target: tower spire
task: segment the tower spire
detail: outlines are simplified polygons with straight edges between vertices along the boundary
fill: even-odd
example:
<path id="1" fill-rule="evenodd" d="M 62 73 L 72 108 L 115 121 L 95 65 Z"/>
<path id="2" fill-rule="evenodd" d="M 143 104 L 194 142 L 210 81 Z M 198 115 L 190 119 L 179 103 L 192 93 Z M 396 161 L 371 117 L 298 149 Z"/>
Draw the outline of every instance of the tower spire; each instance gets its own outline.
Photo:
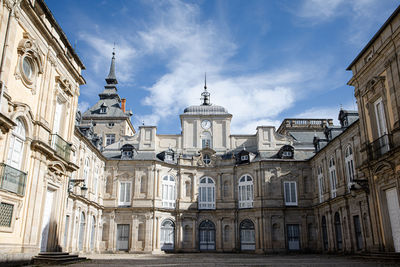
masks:
<path id="1" fill-rule="evenodd" d="M 112 58 L 111 62 L 110 69 L 109 73 L 105 80 L 106 80 L 107 84 L 118 84 L 115 72 L 115 42 L 114 45 L 112 54 Z"/>
<path id="2" fill-rule="evenodd" d="M 204 90 L 201 95 L 202 96 L 201 98 L 203 101 L 202 105 L 211 105 L 210 102 L 210 94 L 207 90 L 206 79 L 206 74 L 205 72 Z"/>

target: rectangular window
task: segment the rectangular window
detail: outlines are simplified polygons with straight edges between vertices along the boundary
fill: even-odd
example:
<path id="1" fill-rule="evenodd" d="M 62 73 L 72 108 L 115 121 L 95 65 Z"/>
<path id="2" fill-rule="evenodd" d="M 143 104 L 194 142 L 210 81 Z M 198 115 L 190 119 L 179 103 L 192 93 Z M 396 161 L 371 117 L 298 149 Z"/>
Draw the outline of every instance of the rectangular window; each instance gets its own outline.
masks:
<path id="1" fill-rule="evenodd" d="M 119 206 L 130 206 L 131 202 L 131 182 L 120 182 L 119 199 Z"/>
<path id="2" fill-rule="evenodd" d="M 337 187 L 337 182 L 336 171 L 335 167 L 331 167 L 333 168 L 330 168 L 331 187 L 331 197 L 334 198 L 336 197 Z"/>
<path id="3" fill-rule="evenodd" d="M 285 181 L 284 184 L 284 189 L 285 205 L 288 206 L 297 206 L 297 197 L 296 182 L 294 181 Z"/>
<path id="4" fill-rule="evenodd" d="M 319 192 L 319 198 L 321 204 L 324 200 L 324 186 L 323 182 L 324 184 L 323 176 L 321 173 L 319 176 L 318 174 L 318 178 Z"/>
<path id="5" fill-rule="evenodd" d="M 2 202 L 0 204 L 0 227 L 11 227 L 12 221 L 13 211 L 14 205 Z"/>
<path id="6" fill-rule="evenodd" d="M 241 160 L 244 161 L 248 160 L 248 158 L 249 160 L 248 155 L 243 155 L 245 156 L 241 156 Z"/>
<path id="7" fill-rule="evenodd" d="M 58 101 L 60 100 L 57 100 L 56 103 L 55 113 L 54 120 L 53 129 L 53 133 L 61 135 L 60 134 L 60 128 L 62 113 L 63 108 L 63 104 Z"/>
<path id="8" fill-rule="evenodd" d="M 380 137 L 386 134 L 387 134 L 386 120 L 382 98 L 379 98 L 374 104 L 375 109 L 376 121 L 378 133 L 378 137 Z"/>
<path id="9" fill-rule="evenodd" d="M 115 143 L 115 134 L 106 134 L 106 144 L 107 146 L 111 144 Z"/>
<path id="10" fill-rule="evenodd" d="M 68 238 L 69 223 L 70 217 L 69 215 L 66 215 L 65 227 L 64 236 L 64 250 L 67 250 Z"/>

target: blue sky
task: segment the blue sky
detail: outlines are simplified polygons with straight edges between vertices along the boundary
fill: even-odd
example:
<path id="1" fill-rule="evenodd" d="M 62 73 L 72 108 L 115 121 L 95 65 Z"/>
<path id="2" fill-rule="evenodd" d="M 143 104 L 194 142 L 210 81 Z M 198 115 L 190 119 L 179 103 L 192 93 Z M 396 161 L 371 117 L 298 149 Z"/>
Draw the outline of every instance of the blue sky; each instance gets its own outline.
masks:
<path id="1" fill-rule="evenodd" d="M 303 117 L 330 118 L 336 119 L 341 105 L 348 109 L 356 109 L 353 88 L 346 85 L 352 74 L 346 68 L 395 9 L 399 2 L 394 0 L 296 0 L 266 1 L 262 0 L 188 1 L 127 1 L 120 0 L 98 1 L 71 0 L 67 1 L 47 0 L 46 2 L 87 68 L 82 74 L 88 83 L 81 87 L 80 108 L 84 111 L 99 100 L 97 94 L 102 91 L 109 69 L 113 44 L 116 43 L 116 67 L 119 84 L 118 89 L 120 96 L 127 99 L 127 108 L 133 110 L 132 122 L 136 128 L 142 123 L 158 126 L 158 133 L 169 134 L 181 133 L 179 116 L 187 106 L 200 104 L 200 95 L 203 88 L 205 71 L 212 103 L 226 107 L 233 116 L 231 130 L 235 134 L 254 134 L 258 125 L 279 125 L 284 118 Z"/>

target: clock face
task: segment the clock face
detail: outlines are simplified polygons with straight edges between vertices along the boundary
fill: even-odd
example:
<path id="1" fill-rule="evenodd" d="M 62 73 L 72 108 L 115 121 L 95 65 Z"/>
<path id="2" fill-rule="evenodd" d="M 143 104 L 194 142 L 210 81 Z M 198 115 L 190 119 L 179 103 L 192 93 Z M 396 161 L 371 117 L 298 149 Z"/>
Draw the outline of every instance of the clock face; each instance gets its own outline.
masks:
<path id="1" fill-rule="evenodd" d="M 211 126 L 211 122 L 208 120 L 203 120 L 201 123 L 202 128 L 205 129 L 209 129 Z"/>

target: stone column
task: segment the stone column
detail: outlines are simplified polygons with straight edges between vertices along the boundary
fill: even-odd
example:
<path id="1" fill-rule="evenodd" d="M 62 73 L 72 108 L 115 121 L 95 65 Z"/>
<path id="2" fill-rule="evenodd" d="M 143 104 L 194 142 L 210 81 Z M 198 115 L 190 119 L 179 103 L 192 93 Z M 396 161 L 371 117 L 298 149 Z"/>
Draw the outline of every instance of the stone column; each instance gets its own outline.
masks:
<path id="1" fill-rule="evenodd" d="M 137 215 L 132 215 L 131 218 L 131 223 L 130 240 L 130 252 L 135 252 L 136 250 L 136 239 L 137 233 L 136 229 L 137 223 Z"/>

